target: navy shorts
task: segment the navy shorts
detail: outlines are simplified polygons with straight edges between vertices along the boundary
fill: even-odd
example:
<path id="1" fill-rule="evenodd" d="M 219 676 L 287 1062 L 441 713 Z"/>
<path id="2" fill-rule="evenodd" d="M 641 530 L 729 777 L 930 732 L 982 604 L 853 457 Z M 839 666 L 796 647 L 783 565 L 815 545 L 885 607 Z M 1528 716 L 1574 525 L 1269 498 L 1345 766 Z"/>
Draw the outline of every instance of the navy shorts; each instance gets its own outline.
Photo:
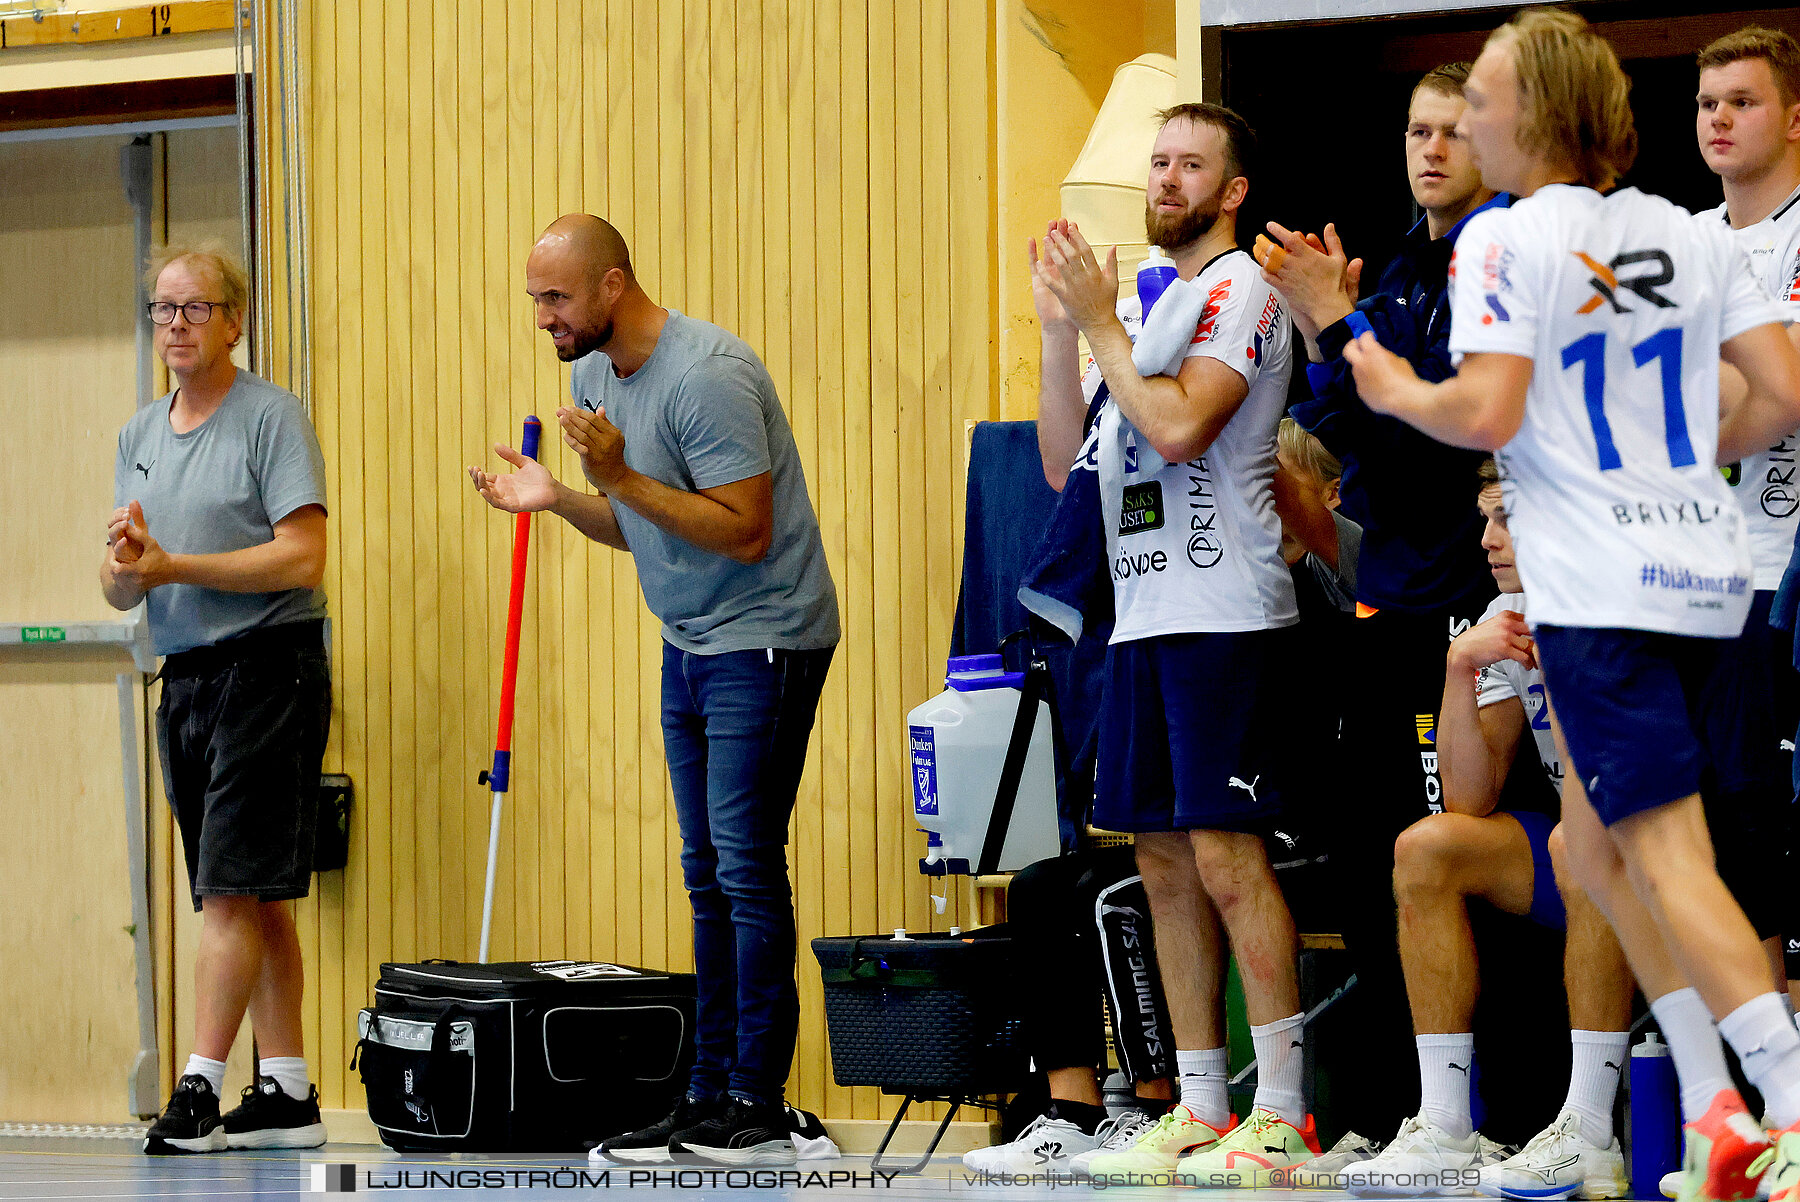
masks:
<path id="1" fill-rule="evenodd" d="M 1522 827 L 1530 847 L 1533 869 L 1532 898 L 1528 917 L 1544 926 L 1558 930 L 1566 928 L 1566 910 L 1556 883 L 1549 848 L 1549 837 L 1556 824 L 1556 818 L 1532 811 L 1503 811 Z"/>
<path id="2" fill-rule="evenodd" d="M 1535 632 L 1540 662 L 1574 770 L 1585 785 L 1594 809 L 1605 825 L 1702 791 L 1720 800 L 1768 790 L 1774 732 L 1768 708 L 1770 665 L 1749 663 L 1743 640 L 1702 638 L 1623 629 L 1538 626 Z"/>
<path id="3" fill-rule="evenodd" d="M 1266 833 L 1282 813 L 1277 761 L 1281 753 L 1279 703 L 1293 679 L 1289 667 L 1292 628 L 1160 636 L 1108 646 L 1100 718 L 1094 824 L 1102 829 L 1129 832 L 1164 832 L 1195 829 Z"/>
<path id="4" fill-rule="evenodd" d="M 320 768 L 329 725 L 332 692 L 320 620 L 265 628 L 225 642 L 168 656 L 164 661 L 157 731 L 166 792 L 181 836 L 194 908 L 208 895 L 254 896 L 265 902 L 305 897 L 309 891 L 314 855 Z"/>

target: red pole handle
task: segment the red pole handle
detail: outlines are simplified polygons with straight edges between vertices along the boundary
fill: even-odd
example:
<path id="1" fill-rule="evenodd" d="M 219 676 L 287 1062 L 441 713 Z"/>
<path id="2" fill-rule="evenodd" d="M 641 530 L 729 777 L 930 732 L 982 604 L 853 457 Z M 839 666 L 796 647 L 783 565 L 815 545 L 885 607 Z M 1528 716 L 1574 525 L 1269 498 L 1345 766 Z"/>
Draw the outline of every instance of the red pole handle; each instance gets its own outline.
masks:
<path id="1" fill-rule="evenodd" d="M 516 517 L 512 554 L 507 626 L 495 753 L 492 767 L 487 774 L 487 782 L 495 793 L 506 792 L 509 784 L 511 743 L 526 569 L 531 525 L 531 513 L 521 512 Z M 520 452 L 528 458 L 536 459 L 541 435 L 541 424 L 537 416 L 528 416 L 525 420 Z"/>

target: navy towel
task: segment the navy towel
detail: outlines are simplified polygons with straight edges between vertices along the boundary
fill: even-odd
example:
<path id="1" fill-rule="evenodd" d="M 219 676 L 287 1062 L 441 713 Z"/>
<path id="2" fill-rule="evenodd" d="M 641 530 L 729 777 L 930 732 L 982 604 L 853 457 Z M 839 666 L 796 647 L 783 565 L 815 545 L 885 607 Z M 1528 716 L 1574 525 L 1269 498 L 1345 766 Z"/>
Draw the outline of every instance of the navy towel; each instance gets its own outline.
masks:
<path id="1" fill-rule="evenodd" d="M 1048 665 L 1052 680 L 1060 839 L 1065 853 L 1075 849 L 1087 823 L 1093 792 L 1096 718 L 1106 638 L 1110 631 L 1110 583 L 1105 581 L 1103 544 L 1095 562 L 1106 586 L 1107 618 L 1097 639 L 1091 635 L 1071 644 L 1054 626 L 1030 615 L 1020 599 L 1020 587 L 1046 548 L 1054 547 L 1056 526 L 1069 503 L 1067 490 L 1060 496 L 1045 482 L 1034 422 L 980 422 L 971 442 L 962 584 L 955 617 L 951 655 L 994 653 L 1005 636 L 1029 629 L 1032 644 Z M 1096 524 L 1099 502 L 1092 471 L 1071 475 L 1071 487 L 1083 476 Z M 1008 666 L 1023 667 L 1016 652 Z"/>
<path id="2" fill-rule="evenodd" d="M 966 495 L 966 520 L 961 584 L 952 637 L 951 655 L 993 653 L 1007 635 L 1027 628 L 1029 615 L 1016 596 L 1022 579 L 1049 527 L 1059 496 L 1045 481 L 1034 421 L 978 422 L 972 434 Z"/>

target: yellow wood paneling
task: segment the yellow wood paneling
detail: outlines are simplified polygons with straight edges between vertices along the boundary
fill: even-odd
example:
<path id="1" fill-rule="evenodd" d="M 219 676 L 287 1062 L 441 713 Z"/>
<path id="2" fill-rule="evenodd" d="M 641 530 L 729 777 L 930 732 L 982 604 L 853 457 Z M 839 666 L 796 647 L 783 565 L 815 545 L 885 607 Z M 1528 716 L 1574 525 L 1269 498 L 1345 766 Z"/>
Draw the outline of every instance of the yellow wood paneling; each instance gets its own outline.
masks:
<path id="1" fill-rule="evenodd" d="M 996 416 L 992 9 L 973 0 L 910 8 L 885 0 L 528 2 L 367 3 L 303 6 L 311 312 L 311 405 L 329 468 L 335 714 L 327 764 L 357 781 L 350 866 L 323 878 L 299 911 L 309 984 L 306 1037 L 327 1107 L 361 1105 L 360 1084 L 344 1067 L 382 959 L 476 955 L 490 794 L 473 780 L 492 750 L 511 524 L 482 506 L 459 476 L 535 411 L 547 421 L 543 459 L 566 479 L 579 471 L 554 431 L 568 376 L 534 327 L 522 283 L 524 255 L 539 230 L 563 210 L 597 211 L 625 232 L 645 286 L 658 301 L 740 332 L 769 364 L 790 416 L 840 594 L 845 633 L 821 707 L 790 846 L 802 945 L 798 966 L 805 1015 L 790 1096 L 832 1118 L 878 1117 L 879 1094 L 832 1085 L 812 937 L 969 920 L 966 889 L 935 918 L 910 817 L 902 717 L 939 687 L 959 573 L 963 421 Z M 511 793 L 507 796 L 493 934 L 495 958 L 601 957 L 687 970 L 693 961 L 658 720 L 660 642 L 628 561 L 542 518 L 534 527 Z M 266 141 L 258 156 L 264 271 L 279 270 L 280 165 Z M 281 282 L 264 324 L 276 377 L 289 371 Z M 158 836 L 160 897 L 182 896 L 165 831 Z M 258 83 L 260 112 L 274 111 L 267 76 Z M 185 1053 L 189 1032 L 174 1021 L 170 1041 Z"/>
<path id="2" fill-rule="evenodd" d="M 0 1031 L 0 1120 L 95 1122 L 127 1119 L 127 1080 L 138 1046 L 126 822 L 125 806 L 116 674 L 136 670 L 122 652 L 0 651 L 0 712 L 19 720 L 0 722 L 0 758 L 24 766 L 11 801 L 22 837 L 0 852 Z M 112 503 L 116 435 L 136 406 L 133 218 L 119 172 L 124 137 L 100 137 L 0 145 L 0 293 L 17 301 L 0 335 L 0 353 L 19 403 L 0 411 L 0 430 L 24 459 L 44 468 L 21 503 L 0 512 L 0 542 L 29 567 L 0 580 L 0 622 L 117 621 L 97 588 L 103 525 Z M 229 131 L 184 131 L 152 155 L 157 170 L 151 221 L 159 237 L 236 236 L 236 156 Z M 192 1021 L 191 970 L 169 971 L 196 929 L 160 783 L 151 776 L 147 806 L 153 862 L 150 916 L 161 1062 L 166 1072 Z"/>

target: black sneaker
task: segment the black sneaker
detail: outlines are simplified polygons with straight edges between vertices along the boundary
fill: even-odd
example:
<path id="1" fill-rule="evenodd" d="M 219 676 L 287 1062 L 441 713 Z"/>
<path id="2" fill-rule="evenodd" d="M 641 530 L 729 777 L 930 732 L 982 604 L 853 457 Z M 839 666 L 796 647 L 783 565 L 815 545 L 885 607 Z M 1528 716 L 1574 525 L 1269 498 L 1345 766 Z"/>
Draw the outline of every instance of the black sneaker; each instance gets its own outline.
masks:
<path id="1" fill-rule="evenodd" d="M 206 1077 L 196 1074 L 186 1074 L 179 1079 L 164 1111 L 148 1130 L 143 1147 L 145 1154 L 162 1155 L 224 1151 L 229 1146 L 220 1115 L 218 1097 Z"/>
<path id="2" fill-rule="evenodd" d="M 683 1097 L 670 1115 L 648 1127 L 606 1139 L 590 1152 L 590 1158 L 632 1164 L 657 1164 L 670 1162 L 670 1140 L 676 1132 L 693 1127 L 716 1114 L 720 1107 L 719 1101 Z"/>
<path id="3" fill-rule="evenodd" d="M 712 1117 L 675 1134 L 669 1144 L 670 1153 L 678 1160 L 686 1156 L 705 1162 L 734 1166 L 793 1165 L 797 1161 L 792 1119 L 782 1105 L 753 1102 L 731 1095 L 722 1110 Z"/>
<path id="4" fill-rule="evenodd" d="M 316 1087 L 309 1087 L 309 1097 L 303 1101 L 293 1098 L 284 1091 L 272 1076 L 258 1076 L 254 1084 L 243 1089 L 241 1103 L 221 1118 L 228 1147 L 234 1149 L 307 1148 L 320 1147 L 326 1140 L 326 1130 L 321 1120 Z"/>
<path id="5" fill-rule="evenodd" d="M 817 1115 L 789 1104 L 785 1109 L 798 1159 L 833 1159 L 841 1156 L 841 1151 L 824 1127 Z"/>

